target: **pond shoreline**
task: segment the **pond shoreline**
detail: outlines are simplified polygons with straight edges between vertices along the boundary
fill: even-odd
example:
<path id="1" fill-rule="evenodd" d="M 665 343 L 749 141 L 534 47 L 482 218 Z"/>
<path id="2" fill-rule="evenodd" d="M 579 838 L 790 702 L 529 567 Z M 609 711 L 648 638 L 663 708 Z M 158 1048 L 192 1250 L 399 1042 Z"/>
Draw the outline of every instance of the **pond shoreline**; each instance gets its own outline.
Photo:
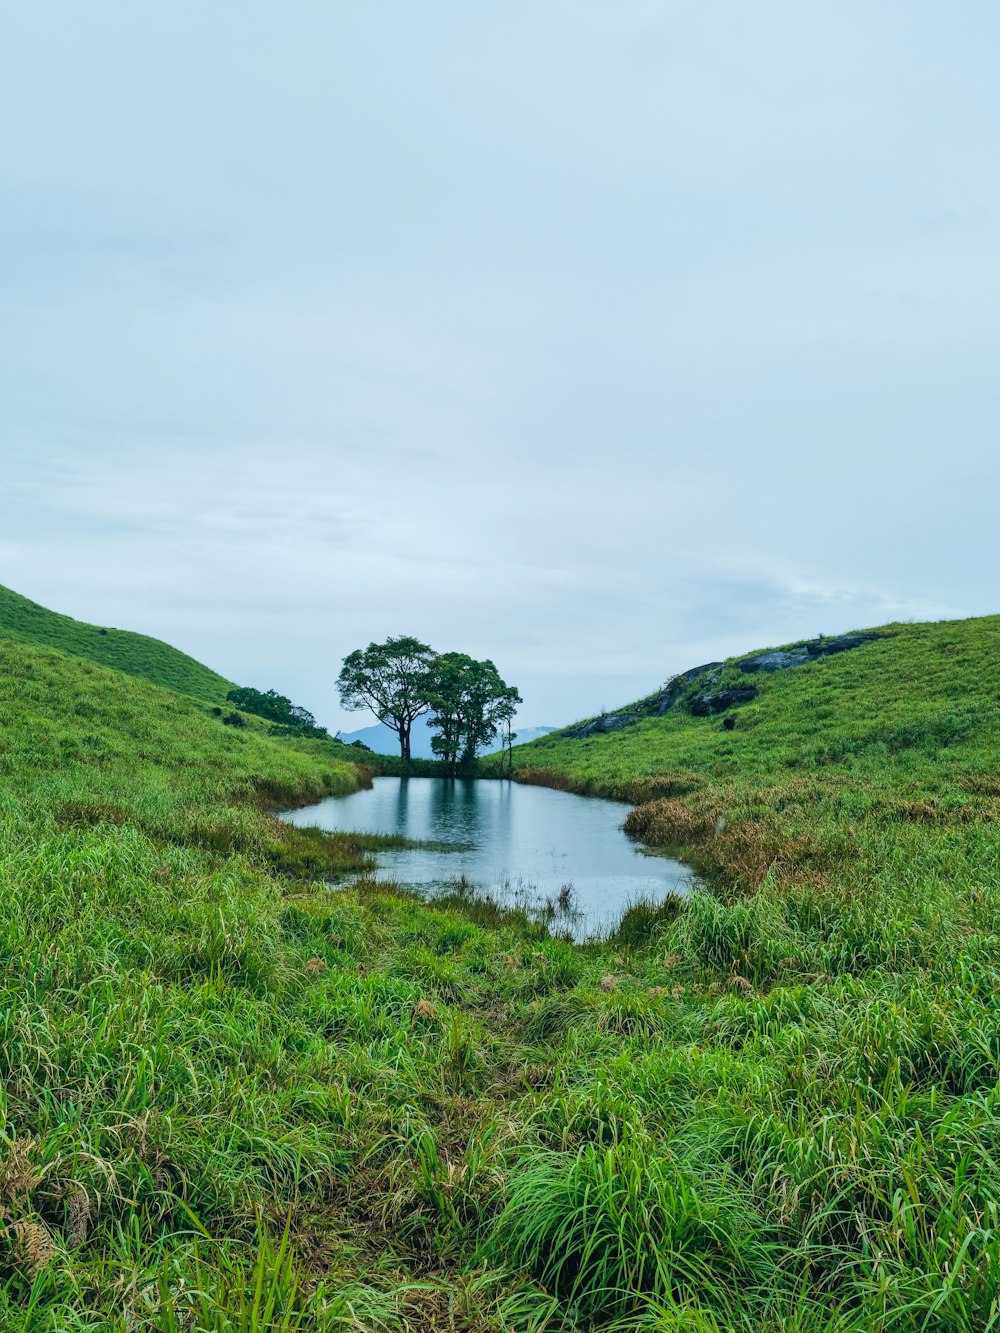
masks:
<path id="1" fill-rule="evenodd" d="M 377 873 L 428 896 L 451 892 L 455 885 L 500 903 L 539 913 L 559 909 L 575 919 L 574 933 L 604 931 L 616 924 L 627 909 L 639 902 L 658 904 L 671 895 L 684 896 L 693 884 L 692 869 L 657 850 L 640 845 L 624 831 L 620 804 L 505 780 L 484 782 L 475 777 L 441 778 L 380 776 L 368 791 L 328 799 L 282 814 L 290 825 L 317 827 L 329 832 L 392 835 L 420 845 L 376 852 Z"/>

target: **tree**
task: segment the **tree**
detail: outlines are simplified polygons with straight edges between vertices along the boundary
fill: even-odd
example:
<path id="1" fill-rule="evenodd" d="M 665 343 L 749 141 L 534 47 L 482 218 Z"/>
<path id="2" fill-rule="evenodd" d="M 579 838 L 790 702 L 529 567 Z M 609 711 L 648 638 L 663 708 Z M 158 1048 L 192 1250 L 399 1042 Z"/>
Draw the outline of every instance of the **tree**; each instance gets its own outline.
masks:
<path id="1" fill-rule="evenodd" d="M 394 731 L 399 739 L 401 759 L 410 761 L 410 738 L 413 721 L 430 709 L 426 696 L 426 677 L 434 656 L 430 647 L 413 637 L 402 636 L 388 639 L 382 644 L 370 643 L 367 649 L 353 651 L 344 660 L 338 681 L 338 688 L 342 705 L 351 711 L 367 708 L 384 724 Z"/>
<path id="2" fill-rule="evenodd" d="M 260 691 L 250 687 L 241 687 L 229 691 L 226 698 L 242 710 L 278 722 L 287 721 L 292 707 L 290 699 L 279 694 L 274 690 Z"/>
<path id="3" fill-rule="evenodd" d="M 500 736 L 502 750 L 506 756 L 505 761 L 508 778 L 512 777 L 513 769 L 513 761 L 512 752 L 517 733 L 511 729 L 517 705 L 521 700 L 519 694 L 516 699 L 509 699 L 507 708 L 500 717 Z"/>
<path id="4" fill-rule="evenodd" d="M 464 767 L 471 767 L 479 749 L 493 742 L 501 728 L 512 719 L 522 699 L 517 689 L 503 681 L 492 661 L 488 659 L 477 664 L 465 701 L 464 734 L 464 747 L 460 763 Z"/>
<path id="5" fill-rule="evenodd" d="M 478 661 L 462 653 L 446 653 L 435 658 L 425 678 L 424 697 L 429 705 L 431 726 L 438 732 L 431 740 L 432 749 L 453 775 L 458 769 L 471 767 L 479 749 L 491 743 L 506 725 L 509 733 L 510 724 L 521 698 L 517 690 L 504 682 L 491 661 Z"/>
<path id="6" fill-rule="evenodd" d="M 450 652 L 438 656 L 431 665 L 424 686 L 424 696 L 429 706 L 429 723 L 438 733 L 431 738 L 431 747 L 434 754 L 444 762 L 449 773 L 454 776 L 463 744 L 465 703 L 467 685 L 476 666 L 475 660 L 463 653 Z"/>
<path id="7" fill-rule="evenodd" d="M 325 737 L 329 734 L 325 728 L 318 726 L 315 717 L 305 708 L 292 704 L 289 698 L 278 694 L 274 689 L 264 692 L 248 687 L 239 687 L 228 692 L 227 699 L 240 709 L 271 721 L 286 731 L 301 735 Z"/>

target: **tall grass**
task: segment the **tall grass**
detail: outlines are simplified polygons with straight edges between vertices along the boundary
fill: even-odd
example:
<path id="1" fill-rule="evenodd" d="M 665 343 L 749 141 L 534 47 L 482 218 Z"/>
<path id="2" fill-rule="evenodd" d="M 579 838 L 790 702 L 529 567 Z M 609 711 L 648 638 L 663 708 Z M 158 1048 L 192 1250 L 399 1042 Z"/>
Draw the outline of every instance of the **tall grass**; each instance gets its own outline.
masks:
<path id="1" fill-rule="evenodd" d="M 0 1329 L 37 1330 L 391 1330 L 846 1333 L 885 1329 L 963 1333 L 1000 1327 L 1000 838 L 997 809 L 998 624 L 899 627 L 895 638 L 769 681 L 728 733 L 711 719 L 669 717 L 611 737 L 529 746 L 554 783 L 650 798 L 636 819 L 648 837 L 680 838 L 718 881 L 680 904 L 636 904 L 612 937 L 580 947 L 549 937 L 537 922 L 461 893 L 427 904 L 365 873 L 366 841 L 283 828 L 266 808 L 347 790 L 365 779 L 326 744 L 299 745 L 225 728 L 191 700 L 62 654 L 8 641 L 0 653 Z"/>

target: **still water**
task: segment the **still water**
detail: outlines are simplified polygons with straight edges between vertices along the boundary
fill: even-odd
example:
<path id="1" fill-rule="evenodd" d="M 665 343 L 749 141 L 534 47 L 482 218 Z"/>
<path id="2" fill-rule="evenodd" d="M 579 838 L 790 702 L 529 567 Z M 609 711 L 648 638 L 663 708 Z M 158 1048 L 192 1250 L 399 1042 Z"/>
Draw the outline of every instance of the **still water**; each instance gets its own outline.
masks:
<path id="1" fill-rule="evenodd" d="M 644 854 L 621 828 L 628 807 L 617 803 L 497 780 L 376 777 L 373 789 L 326 800 L 283 816 L 293 824 L 327 829 L 399 834 L 411 839 L 461 845 L 456 851 L 414 849 L 380 852 L 377 856 L 380 874 L 403 884 L 438 893 L 461 879 L 505 902 L 539 908 L 548 899 L 556 902 L 565 886 L 570 885 L 576 915 L 569 927 L 578 936 L 613 927 L 625 908 L 640 898 L 659 902 L 669 893 L 686 891 L 692 879 L 687 867 L 663 856 Z"/>

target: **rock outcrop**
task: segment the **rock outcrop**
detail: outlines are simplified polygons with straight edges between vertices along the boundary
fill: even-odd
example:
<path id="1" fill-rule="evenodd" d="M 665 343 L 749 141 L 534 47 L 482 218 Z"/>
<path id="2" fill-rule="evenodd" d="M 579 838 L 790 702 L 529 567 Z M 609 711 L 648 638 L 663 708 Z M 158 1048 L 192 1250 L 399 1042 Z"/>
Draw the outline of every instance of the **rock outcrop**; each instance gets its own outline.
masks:
<path id="1" fill-rule="evenodd" d="M 715 715 L 754 700 L 760 691 L 750 686 L 733 688 L 713 693 L 699 693 L 694 686 L 710 686 L 717 681 L 725 663 L 709 662 L 692 668 L 672 678 L 660 691 L 619 712 L 607 713 L 578 726 L 565 729 L 562 734 L 569 738 L 582 739 L 617 731 L 650 717 L 662 716 L 681 701 L 685 701 L 692 714 L 699 717 Z M 743 674 L 769 673 L 803 665 L 820 657 L 843 652 L 886 637 L 875 632 L 814 640 L 786 650 L 774 650 L 740 660 L 736 664 Z"/>
<path id="2" fill-rule="evenodd" d="M 744 659 L 737 663 L 743 673 L 771 672 L 805 664 L 818 657 L 843 652 L 886 637 L 879 634 L 857 634 L 815 640 L 789 650 L 768 652 Z"/>
<path id="3" fill-rule="evenodd" d="M 807 651 L 773 651 L 743 660 L 738 663 L 740 670 L 745 673 L 772 672 L 804 664 L 811 660 Z"/>
<path id="4" fill-rule="evenodd" d="M 669 710 L 689 689 L 692 684 L 707 677 L 707 683 L 713 683 L 724 663 L 715 661 L 691 668 L 669 680 L 663 689 L 649 699 L 653 706 L 652 715 L 661 716 Z"/>
<path id="5" fill-rule="evenodd" d="M 563 733 L 568 737 L 581 739 L 618 730 L 639 721 L 643 715 L 638 713 L 620 713 L 618 714 L 606 714 L 575 728 L 569 728 Z"/>
<path id="6" fill-rule="evenodd" d="M 707 716 L 723 712 L 734 706 L 750 702 L 758 696 L 759 692 L 756 688 L 745 687 L 732 689 L 709 695 L 700 695 L 690 703 L 690 710 L 694 716 Z"/>
<path id="7" fill-rule="evenodd" d="M 632 706 L 626 711 L 604 714 L 579 726 L 566 729 L 563 733 L 566 737 L 580 739 L 615 731 L 649 717 L 662 716 L 684 696 L 695 682 L 703 680 L 710 684 L 714 678 L 711 673 L 719 671 L 724 663 L 711 662 L 691 668 L 668 681 L 663 689 Z"/>

